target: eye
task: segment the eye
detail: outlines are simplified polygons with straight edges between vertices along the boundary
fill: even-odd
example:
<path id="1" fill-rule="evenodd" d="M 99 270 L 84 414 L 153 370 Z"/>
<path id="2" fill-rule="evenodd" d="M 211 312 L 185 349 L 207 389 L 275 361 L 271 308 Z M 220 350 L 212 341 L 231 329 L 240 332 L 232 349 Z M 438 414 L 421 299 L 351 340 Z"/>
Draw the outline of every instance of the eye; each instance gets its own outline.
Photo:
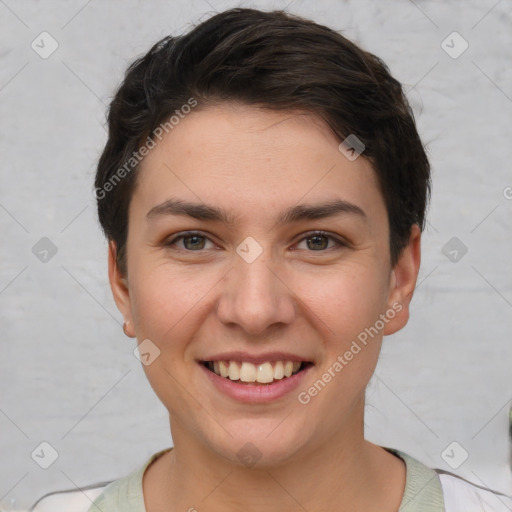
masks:
<path id="1" fill-rule="evenodd" d="M 163 244 L 167 247 L 177 246 L 177 249 L 189 252 L 197 252 L 216 247 L 211 240 L 201 232 L 193 231 L 189 231 L 181 234 L 169 241 Z M 323 252 L 330 249 L 348 246 L 345 242 L 324 231 L 315 231 L 302 238 L 298 245 L 306 241 L 306 247 L 309 252 Z M 205 247 L 208 242 L 212 243 L 212 247 Z"/>
<path id="2" fill-rule="evenodd" d="M 306 241 L 306 245 L 308 249 L 314 251 L 321 252 L 333 247 L 329 247 L 329 242 L 332 241 L 335 243 L 334 247 L 343 247 L 347 245 L 339 239 L 323 231 L 316 231 L 309 234 L 300 241 Z"/>
<path id="3" fill-rule="evenodd" d="M 213 244 L 209 238 L 199 232 L 190 231 L 192 232 L 187 232 L 180 235 L 168 242 L 165 242 L 164 246 L 171 246 L 176 245 L 179 241 L 183 241 L 183 246 L 177 249 L 193 252 L 197 252 L 201 250 L 205 249 L 206 240 Z"/>

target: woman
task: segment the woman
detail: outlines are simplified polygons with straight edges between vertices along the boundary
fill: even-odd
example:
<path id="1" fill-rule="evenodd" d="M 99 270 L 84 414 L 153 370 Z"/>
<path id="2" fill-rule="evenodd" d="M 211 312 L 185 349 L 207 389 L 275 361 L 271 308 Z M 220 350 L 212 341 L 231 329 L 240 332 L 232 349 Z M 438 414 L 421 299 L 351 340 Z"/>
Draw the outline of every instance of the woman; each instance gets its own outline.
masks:
<path id="1" fill-rule="evenodd" d="M 125 320 L 124 334 L 138 339 L 140 358 L 151 386 L 169 412 L 173 448 L 160 451 L 135 472 L 108 485 L 88 510 L 157 512 L 175 510 L 431 511 L 487 510 L 485 502 L 508 511 L 511 499 L 428 467 L 399 450 L 378 446 L 364 439 L 365 390 L 377 363 L 383 337 L 399 330 L 406 324 L 420 264 L 420 243 L 430 188 L 430 167 L 401 86 L 381 61 L 328 28 L 282 12 L 235 9 L 219 13 L 181 37 L 166 37 L 130 66 L 109 110 L 109 138 L 99 162 L 95 184 L 100 223 L 109 241 L 109 279 L 116 303 Z"/>

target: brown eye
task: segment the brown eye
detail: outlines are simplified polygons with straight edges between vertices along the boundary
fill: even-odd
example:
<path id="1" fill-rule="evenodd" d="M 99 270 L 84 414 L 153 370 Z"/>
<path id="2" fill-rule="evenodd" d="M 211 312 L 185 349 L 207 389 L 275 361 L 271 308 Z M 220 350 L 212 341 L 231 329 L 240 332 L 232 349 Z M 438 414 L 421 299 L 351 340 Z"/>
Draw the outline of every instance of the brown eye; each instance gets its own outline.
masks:
<path id="1" fill-rule="evenodd" d="M 325 249 L 327 248 L 329 244 L 329 238 L 323 235 L 316 235 L 309 237 L 306 239 L 308 242 L 308 248 L 315 250 Z M 311 242 L 310 244 L 309 242 L 310 240 Z"/>
<path id="2" fill-rule="evenodd" d="M 192 252 L 197 252 L 205 249 L 206 242 L 210 240 L 207 237 L 197 232 L 190 232 L 179 235 L 169 242 L 165 243 L 165 246 L 169 247 L 176 246 L 180 250 L 184 250 Z M 181 241 L 181 245 L 177 244 Z"/>
<path id="3" fill-rule="evenodd" d="M 205 238 L 200 236 L 195 235 L 193 236 L 183 237 L 183 242 L 186 249 L 191 250 L 199 249 L 203 249 L 205 244 Z"/>
<path id="4" fill-rule="evenodd" d="M 326 249 L 339 248 L 347 245 L 332 235 L 324 232 L 314 232 L 306 236 L 300 241 L 306 241 L 306 246 L 308 251 L 324 252 Z M 334 242 L 334 246 L 328 244 L 332 241 Z"/>

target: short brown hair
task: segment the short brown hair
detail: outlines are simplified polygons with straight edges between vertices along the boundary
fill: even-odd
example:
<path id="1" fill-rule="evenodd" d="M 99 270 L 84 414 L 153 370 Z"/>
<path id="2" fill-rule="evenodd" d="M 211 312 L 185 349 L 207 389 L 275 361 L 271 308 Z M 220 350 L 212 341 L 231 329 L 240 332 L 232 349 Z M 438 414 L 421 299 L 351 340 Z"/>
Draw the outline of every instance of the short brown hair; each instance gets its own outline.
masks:
<path id="1" fill-rule="evenodd" d="M 132 158 L 146 140 L 153 140 L 156 128 L 194 97 L 199 109 L 218 102 L 233 101 L 275 110 L 309 112 L 321 117 L 341 141 L 353 134 L 364 144 L 364 156 L 372 163 L 387 208 L 390 230 L 390 254 L 393 267 L 407 243 L 412 225 L 417 224 L 424 230 L 426 209 L 430 193 L 430 165 L 416 129 L 413 114 L 399 82 L 392 77 L 386 65 L 376 56 L 362 49 L 332 29 L 282 11 L 265 12 L 253 9 L 235 8 L 215 15 L 180 37 L 168 36 L 159 41 L 143 56 L 130 65 L 110 105 L 108 115 L 108 140 L 98 163 L 95 183 L 99 220 L 105 235 L 116 243 L 118 265 L 122 273 L 126 272 L 125 248 L 128 230 L 128 209 L 136 181 L 137 162 Z M 122 179 L 118 179 L 123 168 Z"/>

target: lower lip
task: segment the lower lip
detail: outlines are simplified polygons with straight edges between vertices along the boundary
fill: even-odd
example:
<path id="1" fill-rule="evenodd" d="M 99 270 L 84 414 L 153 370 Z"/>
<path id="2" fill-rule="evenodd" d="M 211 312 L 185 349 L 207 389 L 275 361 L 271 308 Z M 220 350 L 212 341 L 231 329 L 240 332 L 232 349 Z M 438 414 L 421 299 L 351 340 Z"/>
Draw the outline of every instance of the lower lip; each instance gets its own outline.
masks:
<path id="1" fill-rule="evenodd" d="M 274 381 L 270 384 L 242 384 L 224 377 L 219 376 L 207 368 L 203 364 L 198 363 L 208 378 L 217 389 L 224 394 L 238 401 L 246 403 L 262 403 L 274 401 L 297 389 L 301 382 L 312 367 L 312 364 L 291 377 L 284 377 L 283 379 Z"/>

